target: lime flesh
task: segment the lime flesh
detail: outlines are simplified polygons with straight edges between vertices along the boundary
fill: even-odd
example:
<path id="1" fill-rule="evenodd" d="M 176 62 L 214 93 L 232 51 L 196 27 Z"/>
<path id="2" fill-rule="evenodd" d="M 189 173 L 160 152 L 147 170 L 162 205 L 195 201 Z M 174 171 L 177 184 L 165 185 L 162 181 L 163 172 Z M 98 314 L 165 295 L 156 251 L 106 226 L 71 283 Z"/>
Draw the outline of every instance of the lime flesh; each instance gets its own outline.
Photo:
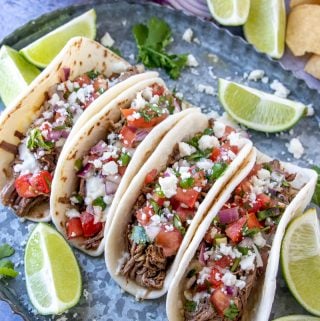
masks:
<path id="1" fill-rule="evenodd" d="M 39 223 L 32 233 L 27 244 L 25 254 L 25 271 L 28 294 L 31 301 L 40 314 L 44 315 L 53 314 L 59 314 L 76 305 L 80 299 L 82 284 L 80 271 L 77 262 L 71 249 L 65 240 L 58 232 L 48 225 L 43 223 Z"/>
<path id="2" fill-rule="evenodd" d="M 79 36 L 88 37 L 86 38 L 94 39 L 96 35 L 96 14 L 94 9 L 92 9 L 63 25 L 37 40 L 21 50 L 21 53 L 33 64 L 37 66 L 42 68 L 46 67 L 72 37 Z"/>
<path id="3" fill-rule="evenodd" d="M 320 318 L 310 316 L 306 315 L 290 315 L 292 316 L 287 316 L 279 318 L 278 318 L 272 321 L 320 321 Z"/>
<path id="4" fill-rule="evenodd" d="M 28 85 L 40 72 L 35 66 L 31 64 L 22 56 L 15 50 L 3 44 L 0 51 L 0 95 L 2 100 L 6 106 L 10 105 L 18 95 L 26 89 Z"/>
<path id="5" fill-rule="evenodd" d="M 265 132 L 277 132 L 285 130 L 293 126 L 303 115 L 306 109 L 304 105 L 300 103 L 285 99 L 248 87 L 232 82 L 223 79 L 219 79 L 219 99 L 225 109 L 235 120 L 244 125 L 255 130 Z"/>
<path id="6" fill-rule="evenodd" d="M 286 21 L 286 13 L 284 0 L 251 0 L 249 15 L 247 21 L 244 26 L 244 33 L 249 43 L 253 44 L 258 51 L 265 53 L 275 58 L 281 58 L 284 51 L 284 45 Z"/>
<path id="7" fill-rule="evenodd" d="M 296 219 L 289 225 L 282 243 L 281 258 L 281 263 L 284 277 L 290 290 L 297 300 L 306 310 L 315 315 L 320 316 L 320 302 L 319 298 L 320 278 L 320 233 L 319 222 L 317 218 L 317 214 L 315 209 L 309 209 L 306 213 Z"/>
<path id="8" fill-rule="evenodd" d="M 250 6 L 250 0 L 241 0 L 243 1 L 235 0 L 227 0 L 223 1 L 219 0 L 207 0 L 208 6 L 212 15 L 216 21 L 223 25 L 235 26 L 244 24 L 248 17 Z"/>

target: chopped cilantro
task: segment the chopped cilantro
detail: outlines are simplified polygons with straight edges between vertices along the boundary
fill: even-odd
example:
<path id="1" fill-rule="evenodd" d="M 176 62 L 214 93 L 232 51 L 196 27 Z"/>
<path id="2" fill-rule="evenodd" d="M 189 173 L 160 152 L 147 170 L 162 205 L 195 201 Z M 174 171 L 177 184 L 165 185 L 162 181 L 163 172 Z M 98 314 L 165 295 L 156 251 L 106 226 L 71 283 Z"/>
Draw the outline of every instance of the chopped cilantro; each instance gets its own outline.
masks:
<path id="1" fill-rule="evenodd" d="M 249 248 L 248 247 L 244 247 L 238 246 L 237 250 L 243 255 L 247 255 L 249 251 Z"/>
<path id="2" fill-rule="evenodd" d="M 156 182 L 155 188 L 155 190 L 154 188 L 156 194 L 160 197 L 164 198 L 165 197 L 164 193 L 161 188 L 161 186 L 157 183 Z"/>
<path id="3" fill-rule="evenodd" d="M 189 278 L 193 277 L 196 273 L 196 269 L 192 269 L 187 273 L 186 277 Z"/>
<path id="4" fill-rule="evenodd" d="M 245 227 L 244 228 L 242 234 L 245 236 L 251 237 L 260 232 L 262 230 L 259 228 L 248 228 L 247 226 Z"/>
<path id="5" fill-rule="evenodd" d="M 54 143 L 52 142 L 46 142 L 43 137 L 41 131 L 37 128 L 35 128 L 31 130 L 27 143 L 27 147 L 32 150 L 38 148 L 42 148 L 46 150 L 49 150 L 53 148 L 54 147 Z"/>
<path id="6" fill-rule="evenodd" d="M 131 156 L 127 153 L 122 153 L 119 159 L 120 159 L 121 165 L 123 166 L 127 166 L 129 163 L 131 159 Z"/>
<path id="7" fill-rule="evenodd" d="M 208 177 L 210 181 L 216 180 L 223 174 L 227 167 L 228 166 L 227 163 L 217 163 L 213 165 L 212 169 L 212 173 Z"/>
<path id="8" fill-rule="evenodd" d="M 159 214 L 160 208 L 160 207 L 156 201 L 152 199 L 150 199 L 148 200 L 152 207 L 155 213 L 155 214 Z"/>
<path id="9" fill-rule="evenodd" d="M 233 320 L 238 316 L 239 312 L 238 308 L 237 307 L 233 301 L 232 300 L 228 308 L 224 311 L 224 315 L 227 319 L 232 320 Z"/>
<path id="10" fill-rule="evenodd" d="M 74 163 L 74 168 L 77 172 L 81 170 L 83 167 L 83 163 L 82 159 L 77 159 Z"/>
<path id="11" fill-rule="evenodd" d="M 235 272 L 238 267 L 240 263 L 240 258 L 236 258 L 230 270 L 231 272 Z"/>
<path id="12" fill-rule="evenodd" d="M 212 135 L 214 132 L 212 128 L 206 128 L 203 133 L 205 134 L 203 135 Z"/>
<path id="13" fill-rule="evenodd" d="M 263 166 L 263 168 L 269 171 L 270 172 L 272 172 L 272 168 L 270 163 L 264 163 Z"/>
<path id="14" fill-rule="evenodd" d="M 182 235 L 184 235 L 186 232 L 184 227 L 183 226 L 179 216 L 175 214 L 173 219 L 173 223 L 174 227 L 175 227 L 179 230 Z"/>
<path id="15" fill-rule="evenodd" d="M 202 158 L 207 158 L 209 157 L 211 153 L 211 149 L 207 149 L 203 151 L 199 151 L 199 150 L 195 152 L 189 156 L 187 158 L 188 161 L 197 161 L 201 159 Z"/>
<path id="16" fill-rule="evenodd" d="M 15 252 L 15 251 L 10 245 L 6 244 L 5 244 L 1 246 L 0 247 L 0 259 L 4 259 L 3 258 L 12 256 Z"/>
<path id="17" fill-rule="evenodd" d="M 282 186 L 285 187 L 290 187 L 290 183 L 285 180 L 282 182 Z"/>
<path id="18" fill-rule="evenodd" d="M 317 205 L 320 206 L 320 167 L 316 166 L 313 166 L 313 169 L 317 172 L 318 176 L 318 178 L 314 194 L 313 195 L 312 201 Z"/>
<path id="19" fill-rule="evenodd" d="M 185 304 L 184 305 L 186 311 L 191 312 L 195 311 L 197 306 L 197 303 L 193 301 L 186 300 Z"/>
<path id="20" fill-rule="evenodd" d="M 181 188 L 186 189 L 191 188 L 193 186 L 194 182 L 194 178 L 190 177 L 188 178 L 186 178 L 180 181 L 179 184 Z"/>
<path id="21" fill-rule="evenodd" d="M 94 206 L 98 206 L 101 207 L 102 210 L 105 210 L 107 206 L 105 202 L 104 201 L 102 196 L 101 196 L 97 198 L 92 202 L 93 207 Z"/>
<path id="22" fill-rule="evenodd" d="M 15 277 L 19 274 L 18 273 L 14 268 L 14 264 L 9 260 L 1 260 L 4 258 L 12 256 L 15 252 L 13 248 L 9 245 L 7 244 L 3 244 L 5 245 L 0 246 L 0 278 L 3 277 L 10 277 L 14 278 Z"/>
<path id="23" fill-rule="evenodd" d="M 137 244 L 145 244 L 150 241 L 146 233 L 144 228 L 141 226 L 136 226 L 138 225 L 134 226 L 133 227 L 131 235 L 131 240 Z"/>
<path id="24" fill-rule="evenodd" d="M 190 139 L 187 143 L 192 146 L 198 149 L 199 148 L 198 143 L 200 139 L 202 136 L 202 134 L 200 133 L 198 134 L 197 134 Z"/>
<path id="25" fill-rule="evenodd" d="M 259 221 L 265 220 L 268 217 L 273 216 L 273 212 L 270 208 L 269 210 L 260 211 L 257 213 L 257 217 Z"/>
<path id="26" fill-rule="evenodd" d="M 103 88 L 99 88 L 98 91 L 99 94 L 103 94 L 105 91 L 105 89 Z"/>
<path id="27" fill-rule="evenodd" d="M 84 200 L 82 196 L 80 194 L 76 194 L 71 196 L 73 197 L 71 198 L 75 198 L 76 200 L 77 201 L 73 203 L 79 204 L 83 204 Z"/>
<path id="28" fill-rule="evenodd" d="M 168 24 L 164 21 L 156 17 L 152 17 L 148 22 L 147 25 L 142 24 L 138 24 L 133 27 L 133 34 L 139 51 L 138 56 L 139 60 L 147 67 L 152 67 L 150 68 L 158 67 L 163 68 L 169 75 L 173 79 L 177 79 L 180 75 L 181 71 L 185 66 L 187 62 L 187 55 L 169 54 L 166 52 L 166 48 L 171 41 L 171 30 Z"/>
<path id="29" fill-rule="evenodd" d="M 92 80 L 98 77 L 99 76 L 99 72 L 96 71 L 96 70 L 92 70 L 86 73 L 88 77 Z"/>

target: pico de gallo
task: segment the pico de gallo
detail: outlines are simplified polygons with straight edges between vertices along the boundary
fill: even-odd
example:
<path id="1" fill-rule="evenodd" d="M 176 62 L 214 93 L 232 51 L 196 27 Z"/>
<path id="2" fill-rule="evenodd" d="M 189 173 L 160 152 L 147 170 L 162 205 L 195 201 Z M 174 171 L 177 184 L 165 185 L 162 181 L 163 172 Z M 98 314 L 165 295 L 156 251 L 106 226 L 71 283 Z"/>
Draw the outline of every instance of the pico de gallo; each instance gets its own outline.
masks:
<path id="1" fill-rule="evenodd" d="M 165 168 L 159 171 L 154 169 L 145 177 L 144 186 L 132 210 L 132 218 L 127 229 L 127 236 L 128 252 L 123 255 L 124 259 L 119 271 L 122 275 L 147 288 L 162 289 L 167 269 L 177 253 L 185 235 L 200 205 L 215 182 L 224 172 L 228 166 L 235 158 L 242 146 L 243 140 L 239 138 L 240 133 L 235 133 L 234 129 L 219 122 L 210 120 L 210 126 L 190 139 L 178 143 L 169 159 Z"/>
<path id="2" fill-rule="evenodd" d="M 184 320 L 193 321 L 202 321 L 217 320 L 221 321 L 234 320 L 240 320 L 247 303 L 251 291 L 254 287 L 258 278 L 262 277 L 265 271 L 272 242 L 277 226 L 286 208 L 298 192 L 290 185 L 295 178 L 295 174 L 287 173 L 281 166 L 278 160 L 273 161 L 261 164 L 256 164 L 248 176 L 234 191 L 230 199 L 224 205 L 212 222 L 199 246 L 195 255 L 188 268 L 186 278 L 184 282 Z"/>
<path id="3" fill-rule="evenodd" d="M 35 206 L 47 201 L 50 194 L 53 175 L 60 152 L 74 124 L 89 105 L 112 86 L 136 73 L 136 68 L 131 68 L 119 74 L 112 74 L 109 78 L 95 70 L 90 71 L 78 76 L 74 80 L 69 79 L 70 72 L 70 68 L 62 68 L 63 74 L 61 82 L 56 84 L 49 89 L 47 94 L 47 98 L 42 107 L 42 112 L 38 118 L 34 121 L 25 135 L 16 131 L 15 135 L 22 140 L 17 149 L 15 146 L 3 141 L 0 147 L 14 154 L 15 158 L 12 165 L 13 169 L 13 178 L 6 185 L 1 192 L 2 203 L 13 208 L 18 216 L 28 216 L 29 212 Z"/>
<path id="4" fill-rule="evenodd" d="M 125 109 L 121 109 L 121 118 L 111 129 L 108 133 L 105 140 L 100 141 L 90 149 L 89 153 L 80 159 L 76 160 L 75 165 L 79 179 L 78 191 L 74 192 L 70 199 L 71 208 L 66 211 L 67 218 L 66 225 L 67 235 L 69 239 L 77 239 L 79 243 L 87 249 L 95 249 L 99 246 L 100 242 L 103 237 L 103 230 L 107 215 L 118 187 L 136 149 L 154 127 L 161 122 L 171 114 L 181 111 L 181 101 L 161 85 L 156 83 L 138 92 L 131 103 L 130 108 Z"/>

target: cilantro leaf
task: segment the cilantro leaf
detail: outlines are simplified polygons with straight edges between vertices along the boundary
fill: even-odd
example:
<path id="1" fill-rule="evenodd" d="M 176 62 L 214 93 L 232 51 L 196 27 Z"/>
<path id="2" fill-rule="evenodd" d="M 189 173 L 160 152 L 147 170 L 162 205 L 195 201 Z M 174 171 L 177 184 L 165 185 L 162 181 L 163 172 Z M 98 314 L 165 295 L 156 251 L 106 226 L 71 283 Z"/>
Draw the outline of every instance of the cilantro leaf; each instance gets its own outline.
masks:
<path id="1" fill-rule="evenodd" d="M 102 211 L 104 211 L 105 210 L 107 206 L 102 196 L 101 196 L 97 198 L 92 202 L 93 207 L 94 206 L 98 206 L 101 207 Z"/>
<path id="2" fill-rule="evenodd" d="M 169 75 L 173 79 L 177 79 L 180 75 L 181 71 L 185 66 L 187 62 L 187 54 L 170 54 L 166 52 L 166 48 L 171 40 L 171 30 L 169 25 L 164 21 L 156 17 L 152 17 L 147 24 L 148 25 L 140 24 L 135 25 L 132 30 L 139 51 L 138 58 L 145 66 L 153 68 L 158 67 L 163 68 Z"/>
<path id="3" fill-rule="evenodd" d="M 10 245 L 6 244 L 5 244 L 1 246 L 0 247 L 0 259 L 7 257 L 8 257 L 12 256 L 15 252 L 15 251 Z"/>
<path id="4" fill-rule="evenodd" d="M 49 150 L 53 148 L 54 147 L 54 143 L 45 141 L 40 130 L 37 128 L 35 128 L 31 130 L 27 143 L 27 147 L 32 150 L 38 148 L 42 148 L 46 150 Z"/>
<path id="5" fill-rule="evenodd" d="M 318 176 L 318 178 L 314 194 L 313 195 L 312 201 L 317 205 L 320 206 L 320 167 L 316 166 L 313 166 L 313 169 L 317 172 Z"/>
<path id="6" fill-rule="evenodd" d="M 212 168 L 212 172 L 209 177 L 209 178 L 211 181 L 216 180 L 223 174 L 227 167 L 228 166 L 227 163 L 215 163 Z"/>
<path id="7" fill-rule="evenodd" d="M 195 301 L 191 301 L 187 300 L 184 305 L 186 311 L 191 312 L 195 311 L 197 306 L 197 303 Z"/>
<path id="8" fill-rule="evenodd" d="M 146 233 L 144 228 L 141 226 L 133 226 L 132 232 L 131 235 L 131 240 L 135 242 L 137 244 L 145 244 L 150 241 Z"/>
<path id="9" fill-rule="evenodd" d="M 186 231 L 184 227 L 183 226 L 183 225 L 179 216 L 175 214 L 174 216 L 173 223 L 174 227 L 177 228 L 182 235 L 185 235 Z"/>
<path id="10" fill-rule="evenodd" d="M 239 312 L 238 308 L 237 307 L 234 302 L 231 301 L 231 303 L 228 308 L 224 311 L 224 315 L 227 319 L 232 320 L 233 320 L 238 316 Z"/>

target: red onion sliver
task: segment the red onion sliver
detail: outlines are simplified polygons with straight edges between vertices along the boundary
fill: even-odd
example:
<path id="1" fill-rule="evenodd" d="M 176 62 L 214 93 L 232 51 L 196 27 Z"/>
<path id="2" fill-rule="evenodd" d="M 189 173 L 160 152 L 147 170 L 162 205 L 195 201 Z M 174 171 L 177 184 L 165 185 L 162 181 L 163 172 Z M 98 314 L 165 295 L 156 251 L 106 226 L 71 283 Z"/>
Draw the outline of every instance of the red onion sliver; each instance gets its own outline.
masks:
<path id="1" fill-rule="evenodd" d="M 69 79 L 70 73 L 70 68 L 64 67 L 63 68 L 63 74 L 64 78 L 63 81 L 67 81 Z"/>
<path id="2" fill-rule="evenodd" d="M 108 145 L 102 140 L 100 140 L 97 144 L 92 147 L 90 151 L 92 152 L 90 153 L 96 154 L 100 154 L 106 151 L 107 151 L 107 147 Z"/>
<path id="3" fill-rule="evenodd" d="M 90 163 L 87 163 L 77 174 L 77 176 L 81 178 L 85 178 L 89 177 L 90 173 L 91 175 L 91 170 L 93 167 L 94 166 Z"/>
<path id="4" fill-rule="evenodd" d="M 116 193 L 118 186 L 119 185 L 115 183 L 110 181 L 106 181 L 105 185 L 105 189 L 106 195 L 112 195 Z"/>
<path id="5" fill-rule="evenodd" d="M 228 224 L 237 221 L 239 218 L 239 214 L 238 207 L 233 207 L 235 208 L 230 208 L 224 209 L 219 211 L 218 215 L 220 223 L 224 224 Z"/>
<path id="6" fill-rule="evenodd" d="M 149 131 L 147 130 L 139 130 L 136 135 L 135 141 L 138 142 L 139 142 L 143 141 L 146 136 L 148 135 Z"/>

